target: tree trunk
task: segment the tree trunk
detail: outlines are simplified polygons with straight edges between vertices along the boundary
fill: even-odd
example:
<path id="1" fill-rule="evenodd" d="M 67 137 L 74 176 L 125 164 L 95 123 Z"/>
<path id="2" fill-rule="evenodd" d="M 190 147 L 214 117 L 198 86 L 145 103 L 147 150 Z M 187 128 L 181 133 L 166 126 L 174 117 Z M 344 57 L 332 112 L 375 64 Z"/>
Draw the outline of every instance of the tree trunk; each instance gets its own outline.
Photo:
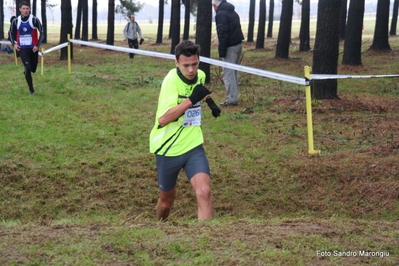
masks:
<path id="1" fill-rule="evenodd" d="M 299 33 L 300 41 L 300 46 L 299 50 L 302 51 L 309 51 L 310 49 L 310 0 L 303 0 L 302 3 L 301 15 L 301 19 L 300 34 Z"/>
<path id="2" fill-rule="evenodd" d="M 43 27 L 44 33 L 44 37 L 42 43 L 47 43 L 47 23 L 46 6 L 46 0 L 41 0 L 41 22 Z"/>
<path id="3" fill-rule="evenodd" d="M 171 8 L 170 11 L 171 9 L 170 16 L 170 21 L 169 26 L 170 24 L 169 31 L 168 39 L 171 39 L 172 37 L 172 33 L 173 29 L 172 27 L 173 21 L 172 21 L 174 16 L 173 13 L 174 12 L 173 7 L 173 0 L 170 0 L 171 4 Z"/>
<path id="4" fill-rule="evenodd" d="M 4 24 L 4 1 L 2 0 L 0 0 L 0 18 L 3 18 L 1 19 L 0 20 L 0 39 L 5 39 Z M 1 48 L 1 43 L 0 46 Z"/>
<path id="5" fill-rule="evenodd" d="M 346 35 L 346 31 L 347 15 L 347 0 L 342 0 L 342 3 L 340 15 L 340 38 L 341 40 L 345 40 Z"/>
<path id="6" fill-rule="evenodd" d="M 78 0 L 77 11 L 76 21 L 75 32 L 75 39 L 79 39 L 81 38 L 80 33 L 81 24 L 82 16 L 82 12 L 83 0 Z"/>
<path id="7" fill-rule="evenodd" d="M 21 13 L 19 10 L 19 4 L 21 0 L 15 0 L 16 7 L 15 11 L 16 9 L 16 17 L 17 17 L 22 14 Z"/>
<path id="8" fill-rule="evenodd" d="M 389 16 L 390 0 L 378 0 L 377 7 L 376 21 L 374 33 L 373 42 L 370 48 L 371 49 L 383 51 L 391 51 L 391 49 L 389 43 L 388 26 L 389 28 Z"/>
<path id="9" fill-rule="evenodd" d="M 272 38 L 273 32 L 274 13 L 274 0 L 270 0 L 269 9 L 269 19 L 267 35 L 268 38 Z"/>
<path id="10" fill-rule="evenodd" d="M 88 0 L 83 0 L 82 7 L 82 40 L 87 41 L 88 41 Z"/>
<path id="11" fill-rule="evenodd" d="M 158 21 L 157 37 L 156 42 L 158 44 L 162 44 L 163 35 L 163 31 L 164 15 L 164 0 L 159 0 L 159 4 Z"/>
<path id="12" fill-rule="evenodd" d="M 314 74 L 337 74 L 339 50 L 340 20 L 340 13 L 342 0 L 319 0 L 318 7 L 316 34 L 315 44 L 313 56 L 313 65 L 312 69 Z M 312 80 L 312 96 L 316 99 L 334 99 L 339 98 L 337 92 L 337 79 L 329 79 L 325 80 Z"/>
<path id="13" fill-rule="evenodd" d="M 277 44 L 276 49 L 276 53 L 275 57 L 277 58 L 288 59 L 289 55 L 289 50 L 291 39 L 292 20 L 293 12 L 293 0 L 283 0 L 282 5 L 282 10 L 280 22 Z"/>
<path id="14" fill-rule="evenodd" d="M 358 65 L 362 65 L 361 55 L 362 39 L 362 30 L 364 14 L 365 6 L 365 0 L 351 0 L 350 2 L 348 18 L 347 27 L 347 34 L 344 45 L 344 50 L 342 64 L 355 66 Z"/>
<path id="15" fill-rule="evenodd" d="M 172 0 L 172 12 L 173 16 L 171 19 L 172 24 L 171 25 L 172 30 L 173 28 L 172 35 L 172 40 L 170 54 L 174 54 L 174 50 L 177 45 L 180 41 L 180 0 Z"/>
<path id="16" fill-rule="evenodd" d="M 256 49 L 263 49 L 264 47 L 265 38 L 265 34 L 266 14 L 266 0 L 260 0 L 259 5 L 259 19 L 257 36 L 256 45 Z"/>
<path id="17" fill-rule="evenodd" d="M 397 24 L 398 14 L 399 0 L 394 0 L 393 8 L 393 12 L 391 24 L 390 34 L 391 36 L 395 36 L 397 35 L 396 30 L 397 32 Z"/>
<path id="18" fill-rule="evenodd" d="M 185 12 L 184 26 L 183 35 L 183 40 L 187 40 L 189 39 L 190 23 L 190 0 L 184 0 Z"/>
<path id="19" fill-rule="evenodd" d="M 72 36 L 73 29 L 72 16 L 72 9 L 71 0 L 61 0 L 61 25 L 60 40 L 60 44 L 64 43 L 68 41 L 68 33 L 71 38 Z M 67 60 L 68 58 L 67 47 L 65 47 L 61 49 L 60 58 L 60 60 Z M 73 45 L 72 43 L 70 44 L 71 48 L 71 58 L 73 58 Z"/>
<path id="20" fill-rule="evenodd" d="M 255 12 L 255 0 L 250 0 L 249 13 L 249 22 L 248 27 L 247 42 L 253 42 L 254 30 Z"/>
<path id="21" fill-rule="evenodd" d="M 211 56 L 212 18 L 212 0 L 198 0 L 197 18 L 196 37 L 196 43 L 200 45 L 201 49 L 200 50 L 200 54 L 201 56 L 210 58 Z M 210 83 L 210 65 L 206 63 L 200 62 L 199 68 L 205 72 L 206 76 L 206 83 Z"/>
<path id="22" fill-rule="evenodd" d="M 98 35 L 97 20 L 98 14 L 97 9 L 98 3 L 97 5 L 97 0 L 93 0 L 92 13 L 92 39 L 94 40 L 98 40 Z"/>
<path id="23" fill-rule="evenodd" d="M 113 0 L 108 0 L 108 6 L 107 33 L 107 37 L 106 44 L 110 45 L 114 45 L 114 34 L 115 12 L 115 1 Z"/>
<path id="24" fill-rule="evenodd" d="M 37 16 L 37 0 L 32 0 L 32 7 L 31 12 L 32 10 L 31 14 L 35 16 Z"/>

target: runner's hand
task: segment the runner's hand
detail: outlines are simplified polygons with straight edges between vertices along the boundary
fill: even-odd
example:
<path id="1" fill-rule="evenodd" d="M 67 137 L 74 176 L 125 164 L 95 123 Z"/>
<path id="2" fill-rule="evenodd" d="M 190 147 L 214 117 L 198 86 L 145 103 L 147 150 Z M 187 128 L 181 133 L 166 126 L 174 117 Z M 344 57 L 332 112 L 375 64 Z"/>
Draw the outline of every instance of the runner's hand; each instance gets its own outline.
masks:
<path id="1" fill-rule="evenodd" d="M 220 117 L 221 110 L 215 103 L 211 97 L 209 97 L 205 100 L 208 105 L 208 107 L 212 110 L 212 114 L 216 119 L 219 115 Z"/>
<path id="2" fill-rule="evenodd" d="M 207 89 L 207 88 L 202 85 L 197 85 L 194 89 L 191 95 L 191 96 L 188 97 L 190 100 L 192 104 L 194 104 L 200 101 L 208 95 L 212 93 Z"/>

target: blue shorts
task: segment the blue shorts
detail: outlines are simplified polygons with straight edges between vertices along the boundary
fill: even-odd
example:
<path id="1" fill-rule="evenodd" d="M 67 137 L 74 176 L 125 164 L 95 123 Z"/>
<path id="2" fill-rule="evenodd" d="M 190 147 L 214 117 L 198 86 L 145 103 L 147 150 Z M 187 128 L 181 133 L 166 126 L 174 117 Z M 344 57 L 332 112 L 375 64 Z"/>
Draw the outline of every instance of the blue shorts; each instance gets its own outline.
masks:
<path id="1" fill-rule="evenodd" d="M 210 177 L 210 169 L 208 161 L 204 150 L 202 145 L 200 145 L 184 154 L 179 156 L 169 157 L 160 155 L 156 155 L 156 161 L 158 181 L 158 186 L 160 190 L 164 191 L 168 191 L 172 189 L 176 186 L 177 178 L 180 170 L 184 169 L 185 172 L 188 179 L 189 180 L 198 173 L 207 173 Z"/>

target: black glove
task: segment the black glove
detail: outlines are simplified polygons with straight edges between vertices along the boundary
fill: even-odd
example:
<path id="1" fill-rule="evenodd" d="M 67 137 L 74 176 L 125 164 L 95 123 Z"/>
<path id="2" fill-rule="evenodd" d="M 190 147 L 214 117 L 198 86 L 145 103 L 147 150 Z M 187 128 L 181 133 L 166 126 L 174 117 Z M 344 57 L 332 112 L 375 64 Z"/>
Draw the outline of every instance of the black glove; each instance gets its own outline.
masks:
<path id="1" fill-rule="evenodd" d="M 142 37 L 140 40 L 140 44 L 141 46 L 144 41 L 144 39 Z"/>
<path id="2" fill-rule="evenodd" d="M 216 119 L 219 115 L 220 117 L 221 110 L 215 103 L 211 97 L 209 97 L 205 100 L 208 105 L 208 107 L 212 110 L 212 114 Z"/>
<path id="3" fill-rule="evenodd" d="M 200 101 L 206 96 L 212 93 L 207 89 L 207 88 L 202 85 L 197 85 L 194 89 L 191 95 L 191 96 L 188 97 L 190 100 L 192 104 L 194 104 Z"/>

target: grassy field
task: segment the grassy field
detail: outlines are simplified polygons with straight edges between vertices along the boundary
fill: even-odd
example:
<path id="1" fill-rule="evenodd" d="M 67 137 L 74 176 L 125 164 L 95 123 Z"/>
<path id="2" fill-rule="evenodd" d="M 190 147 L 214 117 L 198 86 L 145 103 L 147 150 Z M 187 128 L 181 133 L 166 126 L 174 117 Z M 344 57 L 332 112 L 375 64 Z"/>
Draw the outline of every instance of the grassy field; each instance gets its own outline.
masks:
<path id="1" fill-rule="evenodd" d="M 313 117 L 315 148 L 322 151 L 317 157 L 308 154 L 304 87 L 240 72 L 240 106 L 222 109 L 221 117 L 214 119 L 205 104 L 203 117 L 204 145 L 211 165 L 212 187 L 216 218 L 207 222 L 197 222 L 195 196 L 183 173 L 179 177 L 177 198 L 169 221 L 162 223 L 155 220 L 155 205 L 158 197 L 154 156 L 149 153 L 148 136 L 153 125 L 160 85 L 164 76 L 174 65 L 171 60 L 140 56 L 131 61 L 125 53 L 75 45 L 71 75 L 67 71 L 67 62 L 58 60 L 58 52 L 46 54 L 44 75 L 34 74 L 37 95 L 29 96 L 21 63 L 15 64 L 11 54 L 0 53 L 0 137 L 0 265 L 366 265 L 399 265 L 399 87 L 397 78 L 353 79 L 339 80 L 339 100 L 313 101 Z M 242 65 L 302 77 L 304 66 L 312 66 L 312 52 L 298 53 L 299 40 L 294 37 L 289 60 L 274 59 L 276 39 L 266 39 L 266 49 L 255 51 L 253 43 L 245 43 Z M 358 67 L 339 66 L 339 74 L 397 74 L 399 67 L 399 39 L 390 36 L 391 53 L 368 51 L 372 41 L 372 22 L 365 22 L 363 65 Z M 224 101 L 225 92 L 219 67 L 212 66 L 210 88 L 216 103 Z M 145 25 L 146 41 L 141 49 L 169 53 L 170 41 L 155 46 L 155 26 Z M 58 44 L 57 31 L 55 27 L 49 34 L 50 43 L 43 45 L 46 50 Z M 217 59 L 217 40 L 213 37 L 212 56 Z M 127 46 L 116 38 L 115 45 Z"/>

